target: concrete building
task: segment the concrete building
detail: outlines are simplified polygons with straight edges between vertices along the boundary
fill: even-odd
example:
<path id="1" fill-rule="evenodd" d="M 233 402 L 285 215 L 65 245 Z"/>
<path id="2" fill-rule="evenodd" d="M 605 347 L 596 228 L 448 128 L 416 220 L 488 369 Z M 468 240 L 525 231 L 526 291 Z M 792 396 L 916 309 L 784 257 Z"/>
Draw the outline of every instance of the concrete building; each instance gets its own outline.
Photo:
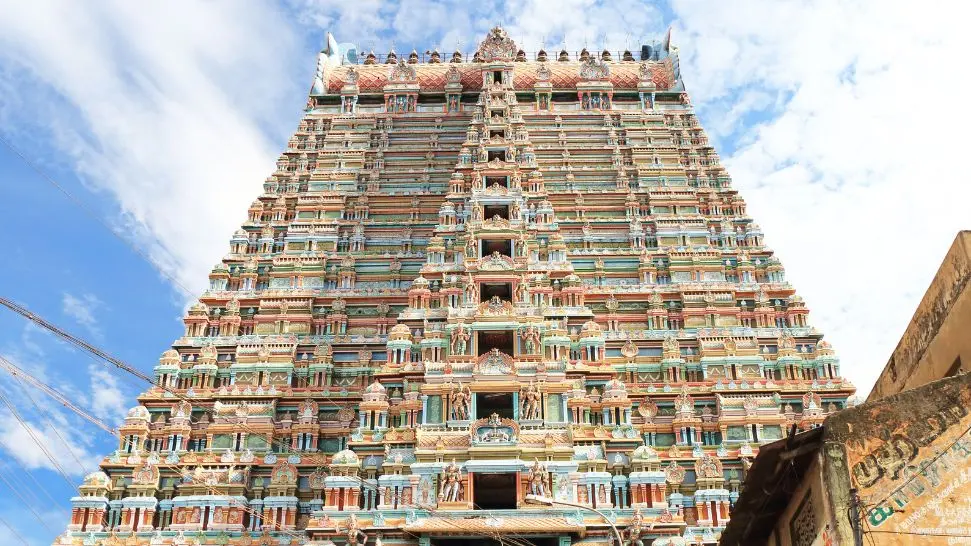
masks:
<path id="1" fill-rule="evenodd" d="M 916 544 L 920 545 L 971 544 L 971 380 L 971 374 L 962 374 L 851 408 L 828 417 L 823 427 L 762 446 L 761 452 L 747 473 L 731 519 L 720 540 L 722 546 L 807 546 L 864 544 L 864 540 L 882 546 Z"/>
<path id="2" fill-rule="evenodd" d="M 869 395 L 868 400 L 874 400 L 965 371 L 971 370 L 971 231 L 961 231 L 955 239 L 886 366 Z"/>

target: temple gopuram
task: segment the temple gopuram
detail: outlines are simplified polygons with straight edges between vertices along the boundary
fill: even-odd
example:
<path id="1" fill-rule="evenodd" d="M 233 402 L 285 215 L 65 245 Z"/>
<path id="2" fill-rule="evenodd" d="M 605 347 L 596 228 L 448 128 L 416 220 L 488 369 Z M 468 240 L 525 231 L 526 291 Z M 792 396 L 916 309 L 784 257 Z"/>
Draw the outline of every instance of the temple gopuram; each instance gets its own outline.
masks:
<path id="1" fill-rule="evenodd" d="M 321 53 L 305 114 L 225 255 L 211 271 L 209 288 L 185 314 L 185 331 L 153 368 L 157 384 L 144 392 L 121 426 L 118 447 L 79 488 L 69 525 L 55 545 L 457 546 L 464 544 L 555 546 L 716 544 L 758 446 L 817 426 L 855 393 L 831 347 L 809 323 L 807 312 L 710 144 L 687 97 L 671 35 L 636 52 L 524 53 L 498 26 L 469 55 L 352 55 L 333 42 Z"/>

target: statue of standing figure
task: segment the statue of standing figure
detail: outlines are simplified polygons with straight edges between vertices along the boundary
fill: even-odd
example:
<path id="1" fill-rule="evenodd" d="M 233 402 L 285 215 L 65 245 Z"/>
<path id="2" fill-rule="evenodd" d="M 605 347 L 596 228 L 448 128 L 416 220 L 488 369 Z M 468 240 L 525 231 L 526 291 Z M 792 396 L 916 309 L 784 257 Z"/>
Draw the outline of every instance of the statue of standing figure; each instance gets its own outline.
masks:
<path id="1" fill-rule="evenodd" d="M 462 475 L 460 470 L 453 459 L 452 461 L 443 471 L 439 496 L 439 502 L 458 502 L 462 501 Z"/>
<path id="2" fill-rule="evenodd" d="M 464 355 L 466 352 L 466 347 L 471 335 L 465 330 L 463 325 L 459 324 L 458 328 L 453 331 L 451 337 L 451 347 L 453 355 Z"/>
<path id="3" fill-rule="evenodd" d="M 538 459 L 534 459 L 534 463 L 529 470 L 527 477 L 527 490 L 529 494 L 545 497 L 549 497 L 548 482 L 548 473 L 545 467 L 539 463 Z"/>
<path id="4" fill-rule="evenodd" d="M 541 396 L 535 384 L 531 383 L 521 391 L 520 395 L 522 399 L 522 413 L 521 418 L 525 420 L 540 419 L 540 410 Z"/>
<path id="5" fill-rule="evenodd" d="M 451 393 L 450 400 L 452 420 L 469 420 L 469 406 L 472 394 L 468 386 L 464 386 L 460 383 L 457 389 Z"/>
<path id="6" fill-rule="evenodd" d="M 539 333 L 535 326 L 531 325 L 522 332 L 521 336 L 525 353 L 531 355 L 536 353 L 536 350 L 539 344 Z"/>

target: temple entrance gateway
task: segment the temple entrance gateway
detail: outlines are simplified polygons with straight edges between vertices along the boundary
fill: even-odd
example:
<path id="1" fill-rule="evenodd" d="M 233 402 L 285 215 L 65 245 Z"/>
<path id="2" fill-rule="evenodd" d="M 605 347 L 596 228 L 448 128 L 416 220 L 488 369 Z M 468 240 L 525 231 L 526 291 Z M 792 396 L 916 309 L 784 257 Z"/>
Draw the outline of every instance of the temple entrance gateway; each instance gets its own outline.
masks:
<path id="1" fill-rule="evenodd" d="M 476 509 L 482 510 L 499 509 L 517 509 L 517 500 L 516 473 L 473 473 L 472 477 L 473 481 L 473 501 Z"/>

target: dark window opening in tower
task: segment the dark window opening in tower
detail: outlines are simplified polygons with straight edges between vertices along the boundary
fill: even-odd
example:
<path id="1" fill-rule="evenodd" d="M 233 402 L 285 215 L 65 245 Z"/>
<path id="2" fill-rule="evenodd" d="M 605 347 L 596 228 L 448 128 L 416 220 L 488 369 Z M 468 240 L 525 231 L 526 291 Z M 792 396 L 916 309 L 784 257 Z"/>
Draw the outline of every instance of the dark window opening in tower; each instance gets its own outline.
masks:
<path id="1" fill-rule="evenodd" d="M 506 205 L 484 205 L 484 218 L 488 220 L 493 218 L 497 216 L 504 219 L 509 220 L 509 207 Z"/>
<path id="2" fill-rule="evenodd" d="M 494 349 L 498 349 L 501 352 L 511 356 L 514 352 L 514 338 L 513 331 L 484 331 L 478 332 L 478 355 L 483 355 L 490 352 Z"/>
<path id="3" fill-rule="evenodd" d="M 495 252 L 508 257 L 512 257 L 512 240 L 492 239 L 487 239 L 482 241 L 482 252 L 481 257 L 486 257 L 490 256 Z"/>
<path id="4" fill-rule="evenodd" d="M 502 509 L 516 509 L 517 500 L 516 489 L 516 473 L 473 473 L 473 501 L 477 509 L 483 510 Z"/>
<path id="5" fill-rule="evenodd" d="M 432 537 L 430 541 L 430 546 L 503 546 L 503 544 L 510 544 L 509 541 L 502 541 L 492 538 L 461 538 L 457 539 Z M 560 542 L 558 536 L 546 536 L 538 537 L 530 535 L 519 535 L 521 540 L 533 546 L 559 546 Z"/>
<path id="6" fill-rule="evenodd" d="M 476 412 L 475 417 L 478 419 L 485 419 L 490 417 L 493 413 L 498 414 L 502 418 L 512 419 L 514 415 L 513 408 L 513 394 L 509 392 L 500 392 L 498 393 L 476 393 Z"/>
<path id="7" fill-rule="evenodd" d="M 488 161 L 492 161 L 496 159 L 502 161 L 506 161 L 506 150 L 499 150 L 497 151 L 488 151 Z"/>
<path id="8" fill-rule="evenodd" d="M 490 130 L 490 139 L 499 138 L 501 139 L 504 138 L 504 131 L 502 130 Z"/>
<path id="9" fill-rule="evenodd" d="M 508 187 L 508 177 L 486 177 L 486 186 L 498 185 L 502 187 Z"/>
<path id="10" fill-rule="evenodd" d="M 512 287 L 511 283 L 483 283 L 481 287 L 480 296 L 480 302 L 485 302 L 490 301 L 493 297 L 497 297 L 502 300 L 507 301 L 512 301 Z"/>
<path id="11" fill-rule="evenodd" d="M 492 75 L 492 79 L 493 83 L 502 83 L 503 79 L 502 78 L 502 71 L 493 71 Z"/>

